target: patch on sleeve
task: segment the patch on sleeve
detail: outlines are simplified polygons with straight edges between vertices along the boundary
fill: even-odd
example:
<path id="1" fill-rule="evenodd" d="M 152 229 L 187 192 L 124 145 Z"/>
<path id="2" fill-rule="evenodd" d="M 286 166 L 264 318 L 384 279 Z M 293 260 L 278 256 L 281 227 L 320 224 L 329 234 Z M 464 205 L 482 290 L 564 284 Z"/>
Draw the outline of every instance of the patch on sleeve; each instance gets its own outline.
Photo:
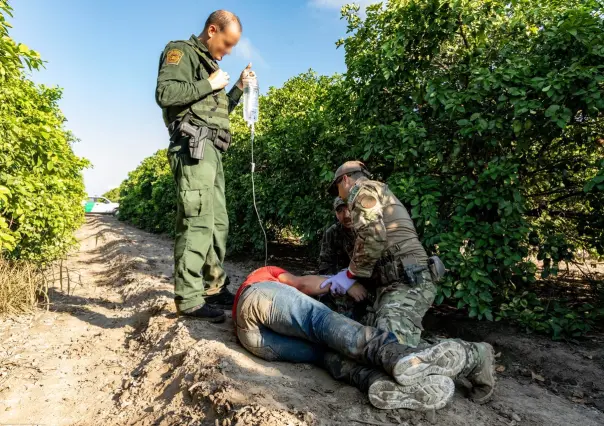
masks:
<path id="1" fill-rule="evenodd" d="M 362 196 L 359 200 L 360 205 L 364 208 L 366 209 L 370 209 L 376 206 L 377 202 L 376 198 L 370 195 L 364 195 L 366 196 Z"/>
<path id="2" fill-rule="evenodd" d="M 182 58 L 183 54 L 182 50 L 176 49 L 172 49 L 170 50 L 169 50 L 166 56 L 166 63 L 169 64 L 174 65 L 178 65 Z"/>

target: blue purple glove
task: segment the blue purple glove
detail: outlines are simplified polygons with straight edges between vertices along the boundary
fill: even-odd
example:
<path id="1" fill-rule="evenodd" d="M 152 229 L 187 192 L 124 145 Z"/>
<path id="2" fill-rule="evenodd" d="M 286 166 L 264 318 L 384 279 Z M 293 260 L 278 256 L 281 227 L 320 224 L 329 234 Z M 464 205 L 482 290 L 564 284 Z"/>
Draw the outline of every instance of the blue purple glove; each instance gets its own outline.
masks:
<path id="1" fill-rule="evenodd" d="M 320 287 L 322 289 L 331 284 L 330 290 L 332 294 L 337 295 L 345 295 L 350 288 L 355 282 L 355 278 L 348 278 L 347 269 L 342 271 L 323 282 Z"/>

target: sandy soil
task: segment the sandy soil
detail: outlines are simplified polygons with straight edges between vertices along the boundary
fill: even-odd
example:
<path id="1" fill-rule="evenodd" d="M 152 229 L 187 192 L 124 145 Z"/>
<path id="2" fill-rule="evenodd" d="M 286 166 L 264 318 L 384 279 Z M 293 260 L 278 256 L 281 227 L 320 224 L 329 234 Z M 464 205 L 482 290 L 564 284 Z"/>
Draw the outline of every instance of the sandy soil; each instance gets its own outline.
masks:
<path id="1" fill-rule="evenodd" d="M 217 325 L 176 317 L 172 301 L 172 242 L 166 238 L 149 234 L 123 224 L 111 217 L 91 217 L 77 234 L 82 246 L 63 265 L 69 269 L 70 292 L 65 284 L 51 289 L 52 306 L 50 310 L 11 320 L 0 320 L 0 424 L 163 425 L 181 424 L 224 425 L 489 425 L 604 425 L 604 338 L 597 334 L 582 342 L 553 342 L 545 338 L 527 335 L 499 323 L 477 323 L 439 311 L 430 313 L 425 322 L 426 329 L 433 333 L 491 342 L 501 355 L 498 361 L 498 386 L 493 401 L 483 407 L 472 404 L 460 392 L 449 406 L 435 413 L 422 414 L 401 410 L 385 412 L 372 408 L 366 397 L 354 388 L 333 380 L 323 371 L 310 365 L 266 362 L 247 353 L 237 342 L 232 332 L 232 321 Z M 234 291 L 248 272 L 259 264 L 250 261 L 227 263 Z M 296 268 L 290 261 L 277 259 L 270 263 Z"/>

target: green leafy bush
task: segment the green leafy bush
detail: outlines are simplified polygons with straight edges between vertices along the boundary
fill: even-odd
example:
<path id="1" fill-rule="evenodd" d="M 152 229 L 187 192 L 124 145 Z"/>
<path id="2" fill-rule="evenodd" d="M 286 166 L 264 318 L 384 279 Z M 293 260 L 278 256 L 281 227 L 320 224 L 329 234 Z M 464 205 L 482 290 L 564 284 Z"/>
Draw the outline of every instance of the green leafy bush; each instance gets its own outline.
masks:
<path id="1" fill-rule="evenodd" d="M 167 159 L 167 148 L 158 151 L 152 156 L 145 159 L 134 171 L 130 172 L 127 179 L 120 185 L 119 192 L 120 207 L 119 218 L 125 220 L 142 229 L 156 233 L 174 233 L 174 223 L 176 212 L 176 195 L 175 186 Z"/>
<path id="2" fill-rule="evenodd" d="M 290 231 L 306 242 L 316 242 L 322 229 L 333 217 L 326 192 L 326 183 L 333 175 L 331 162 L 326 161 L 327 147 L 331 132 L 326 117 L 330 98 L 340 82 L 338 77 L 320 77 L 310 71 L 288 80 L 281 89 L 272 88 L 260 100 L 260 120 L 255 126 L 256 138 L 254 150 L 256 168 L 255 177 L 257 204 L 263 223 L 267 225 L 271 239 L 280 237 L 285 232 Z M 231 221 L 230 240 L 231 250 L 242 250 L 251 244 L 259 250 L 264 242 L 252 204 L 251 157 L 251 135 L 242 118 L 241 112 L 237 109 L 232 116 L 232 129 L 235 141 L 224 160 L 227 202 Z"/>
<path id="3" fill-rule="evenodd" d="M 344 10 L 351 35 L 340 42 L 346 51 L 348 90 L 356 95 L 350 137 L 356 141 L 348 157 L 362 157 L 380 173 L 409 207 L 427 247 L 440 253 L 452 273 L 439 293 L 438 302 L 448 298 L 457 301 L 458 308 L 467 307 L 472 317 L 493 319 L 493 310 L 506 300 L 530 288 L 535 281 L 536 266 L 529 256 L 535 255 L 544 262 L 544 277 L 556 272 L 557 262 L 572 259 L 577 248 L 600 249 L 595 241 L 602 238 L 603 193 L 590 192 L 603 154 L 600 137 L 602 133 L 604 29 L 601 6 L 596 1 L 451 1 L 419 0 L 389 3 L 387 7 L 371 6 L 363 22 L 351 6 Z"/>
<path id="4" fill-rule="evenodd" d="M 0 0 L 0 255 L 8 257 L 26 259 L 44 263 L 64 255 L 74 242 L 73 231 L 83 223 L 84 216 L 81 203 L 85 195 L 82 172 L 89 162 L 74 155 L 71 145 L 76 139 L 64 127 L 65 119 L 57 105 L 61 95 L 61 89 L 37 85 L 27 78 L 25 69 L 36 70 L 43 64 L 39 55 L 24 45 L 15 42 L 8 34 L 9 24 L 5 21 L 11 10 L 6 0 Z"/>
<path id="5" fill-rule="evenodd" d="M 567 300 L 542 301 L 534 293 L 524 292 L 513 297 L 509 302 L 501 304 L 496 320 L 507 319 L 524 325 L 526 329 L 551 334 L 554 339 L 566 336 L 578 337 L 592 330 L 599 325 L 604 317 L 604 307 L 597 307 L 590 303 L 572 304 Z"/>
<path id="6" fill-rule="evenodd" d="M 120 188 L 118 187 L 110 190 L 103 194 L 103 196 L 113 202 L 119 202 L 120 198 Z"/>

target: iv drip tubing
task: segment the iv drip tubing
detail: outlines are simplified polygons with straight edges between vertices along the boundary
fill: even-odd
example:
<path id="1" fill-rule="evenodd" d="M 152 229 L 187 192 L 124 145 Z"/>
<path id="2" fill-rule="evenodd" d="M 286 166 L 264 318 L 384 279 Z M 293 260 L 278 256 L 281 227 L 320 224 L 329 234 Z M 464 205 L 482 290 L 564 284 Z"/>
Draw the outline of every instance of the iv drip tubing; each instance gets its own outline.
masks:
<path id="1" fill-rule="evenodd" d="M 264 265 L 267 266 L 268 254 L 268 244 L 267 235 L 263 226 L 261 218 L 258 211 L 256 203 L 255 186 L 254 175 L 255 171 L 254 154 L 254 137 L 255 139 L 254 123 L 251 123 L 251 177 L 252 183 L 253 203 L 254 209 L 264 236 L 265 260 Z"/>

